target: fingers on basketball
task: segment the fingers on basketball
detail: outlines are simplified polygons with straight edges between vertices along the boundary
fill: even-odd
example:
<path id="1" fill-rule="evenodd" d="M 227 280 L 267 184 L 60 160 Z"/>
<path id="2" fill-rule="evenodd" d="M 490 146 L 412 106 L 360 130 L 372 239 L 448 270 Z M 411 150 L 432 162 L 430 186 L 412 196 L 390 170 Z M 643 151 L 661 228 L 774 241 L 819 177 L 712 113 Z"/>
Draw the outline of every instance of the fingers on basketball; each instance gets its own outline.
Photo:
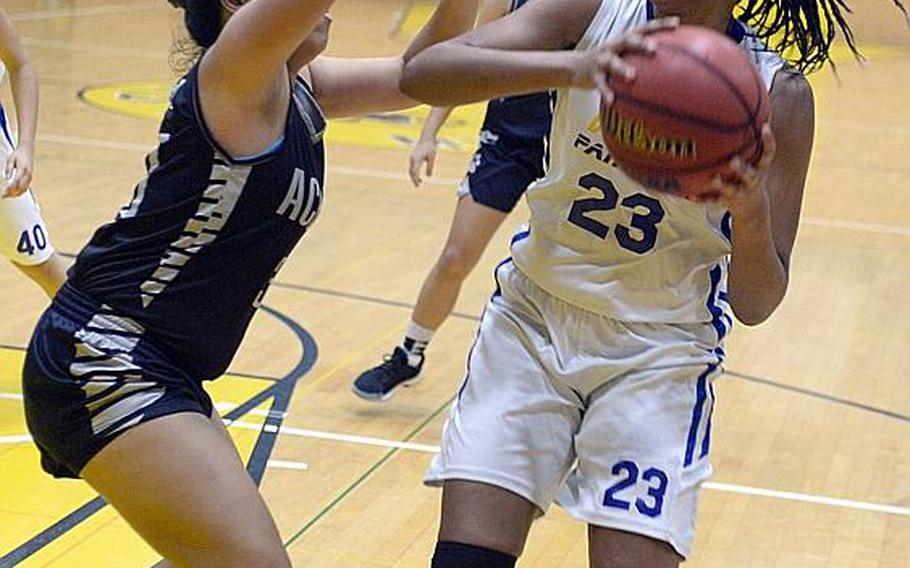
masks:
<path id="1" fill-rule="evenodd" d="M 656 31 L 667 30 L 676 28 L 680 25 L 680 21 L 679 17 L 674 16 L 670 17 L 666 17 L 654 19 L 647 22 L 636 31 L 639 33 L 644 34 L 648 34 Z"/>
<path id="2" fill-rule="evenodd" d="M 759 170 L 765 170 L 769 168 L 773 160 L 776 153 L 776 141 L 769 124 L 765 123 L 762 128 L 761 138 L 762 150 L 761 156 L 758 162 L 757 166 Z"/>

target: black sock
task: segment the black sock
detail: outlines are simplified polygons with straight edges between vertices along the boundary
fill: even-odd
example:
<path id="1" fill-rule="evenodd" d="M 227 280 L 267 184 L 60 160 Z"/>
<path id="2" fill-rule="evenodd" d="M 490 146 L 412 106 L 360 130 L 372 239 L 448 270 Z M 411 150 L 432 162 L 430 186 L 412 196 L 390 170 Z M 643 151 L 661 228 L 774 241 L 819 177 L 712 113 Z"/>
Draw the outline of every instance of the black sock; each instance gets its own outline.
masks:
<path id="1" fill-rule="evenodd" d="M 482 547 L 449 541 L 437 542 L 432 562 L 432 568 L 514 568 L 517 558 L 508 554 Z"/>
<path id="2" fill-rule="evenodd" d="M 419 366 L 423 359 L 425 350 L 433 336 L 434 330 L 427 329 L 412 321 L 410 321 L 407 328 L 405 337 L 401 345 L 401 347 L 408 356 L 408 364 L 413 367 Z"/>
<path id="3" fill-rule="evenodd" d="M 410 355 L 422 357 L 428 344 L 428 341 L 420 341 L 406 336 L 402 344 L 402 348 Z"/>

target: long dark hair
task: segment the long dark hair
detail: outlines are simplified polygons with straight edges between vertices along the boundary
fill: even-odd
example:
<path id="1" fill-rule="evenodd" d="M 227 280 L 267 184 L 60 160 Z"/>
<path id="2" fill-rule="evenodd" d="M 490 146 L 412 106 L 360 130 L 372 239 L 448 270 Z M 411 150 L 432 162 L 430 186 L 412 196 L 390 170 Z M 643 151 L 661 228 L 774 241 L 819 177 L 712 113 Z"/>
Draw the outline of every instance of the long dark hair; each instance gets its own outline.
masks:
<path id="1" fill-rule="evenodd" d="M 739 4 L 738 18 L 751 26 L 759 37 L 785 56 L 793 67 L 806 73 L 818 70 L 828 62 L 833 66 L 830 49 L 839 31 L 849 48 L 857 58 L 862 59 L 846 16 L 853 11 L 845 0 L 745 0 Z M 895 6 L 908 18 L 908 14 L 901 0 L 892 0 Z"/>
<path id="2" fill-rule="evenodd" d="M 170 55 L 170 61 L 172 68 L 179 72 L 184 72 L 196 62 L 206 49 L 215 43 L 222 27 L 221 0 L 168 0 L 171 5 L 184 11 L 184 19 L 187 35 L 179 33 L 175 36 Z"/>

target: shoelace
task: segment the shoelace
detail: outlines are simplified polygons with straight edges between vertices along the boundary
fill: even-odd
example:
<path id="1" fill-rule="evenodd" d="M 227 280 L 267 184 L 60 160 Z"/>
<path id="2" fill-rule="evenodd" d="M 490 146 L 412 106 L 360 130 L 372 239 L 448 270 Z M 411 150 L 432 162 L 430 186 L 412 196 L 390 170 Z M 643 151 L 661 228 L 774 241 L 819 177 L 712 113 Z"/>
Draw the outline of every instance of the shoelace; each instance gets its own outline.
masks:
<path id="1" fill-rule="evenodd" d="M 394 374 L 393 370 L 399 363 L 395 361 L 393 354 L 385 354 L 383 357 L 383 363 L 377 368 L 380 372 L 380 381 L 385 387 L 390 383 L 396 382 L 397 378 Z"/>

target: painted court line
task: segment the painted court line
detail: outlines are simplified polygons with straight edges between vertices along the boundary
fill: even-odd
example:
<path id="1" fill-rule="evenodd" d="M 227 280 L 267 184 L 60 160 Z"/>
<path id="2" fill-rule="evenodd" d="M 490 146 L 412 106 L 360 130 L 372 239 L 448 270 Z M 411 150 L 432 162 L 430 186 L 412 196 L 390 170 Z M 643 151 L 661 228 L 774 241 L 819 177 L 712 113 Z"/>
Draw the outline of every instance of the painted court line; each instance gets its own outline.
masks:
<path id="1" fill-rule="evenodd" d="M 282 460 L 271 459 L 266 462 L 266 467 L 274 469 L 280 469 L 300 471 L 305 471 L 309 469 L 308 464 L 302 462 Z M 12 435 L 10 436 L 0 436 L 0 445 L 13 445 L 30 443 L 32 439 L 30 435 Z"/>
<path id="2" fill-rule="evenodd" d="M 42 142 L 74 146 L 147 153 L 153 149 L 153 144 L 143 144 L 51 133 L 39 135 L 38 140 Z M 410 178 L 405 174 L 376 169 L 340 166 L 334 166 L 330 168 L 330 173 L 375 179 L 380 179 L 410 182 Z M 453 186 L 459 184 L 460 180 L 453 178 L 426 178 L 425 183 L 448 186 Z"/>
<path id="3" fill-rule="evenodd" d="M 910 237 L 910 227 L 902 226 L 815 217 L 804 217 L 801 221 L 803 225 L 881 234 L 904 237 Z M 38 137 L 38 141 L 57 144 L 140 152 L 146 153 L 152 149 L 152 144 L 140 144 L 82 137 L 56 134 L 43 134 Z M 410 181 L 405 174 L 376 169 L 342 166 L 333 166 L 329 168 L 329 173 L 359 177 L 400 181 Z M 461 181 L 453 178 L 426 178 L 425 183 L 444 186 L 453 186 Z"/>
<path id="4" fill-rule="evenodd" d="M 259 416 L 268 418 L 272 417 L 284 419 L 287 415 L 287 412 L 278 412 L 255 409 L 248 411 L 247 414 Z M 215 408 L 220 412 L 224 412 L 232 410 L 238 406 L 237 404 L 226 402 L 220 402 L 215 404 Z"/>
<path id="5" fill-rule="evenodd" d="M 378 170 L 367 168 L 363 168 L 343 166 L 331 166 L 328 171 L 332 173 L 337 173 L 352 176 L 401 181 L 405 181 L 411 183 L 410 177 L 402 173 L 396 173 L 383 170 Z M 440 177 L 425 177 L 423 182 L 434 185 L 457 186 L 461 181 L 460 179 Z"/>
<path id="6" fill-rule="evenodd" d="M 837 229 L 841 229 L 898 236 L 910 237 L 910 227 L 889 225 L 863 222 L 813 217 L 804 217 L 800 223 L 807 225 Z"/>
<path id="7" fill-rule="evenodd" d="M 435 453 L 439 451 L 438 446 L 391 440 L 355 435 L 330 432 L 283 426 L 279 428 L 271 430 L 283 434 L 309 438 L 389 448 L 404 449 L 427 453 Z M 234 421 L 229 424 L 230 426 L 257 431 L 263 429 L 262 425 L 240 421 Z M 267 432 L 271 429 L 266 427 Z"/>
<path id="8" fill-rule="evenodd" d="M 145 51 L 126 48 L 111 47 L 91 44 L 77 43 L 66 41 L 51 40 L 42 38 L 26 37 L 21 37 L 22 44 L 29 47 L 59 50 L 71 52 L 130 57 L 153 59 L 157 61 L 162 61 L 162 54 L 159 52 Z"/>
<path id="9" fill-rule="evenodd" d="M 790 492 L 713 482 L 707 482 L 702 486 L 707 489 L 723 492 L 776 499 L 810 503 L 835 507 L 855 509 L 895 515 L 910 516 L 910 508 L 829 497 Z"/>
<path id="10" fill-rule="evenodd" d="M 14 393 L 0 392 L 0 400 L 9 400 L 20 401 L 24 400 L 23 395 L 19 393 Z"/>
<path id="11" fill-rule="evenodd" d="M 42 142 L 81 147 L 87 147 L 147 153 L 153 149 L 154 145 L 151 141 L 147 144 L 141 144 L 92 138 L 57 134 L 43 134 L 37 137 L 38 141 Z"/>
<path id="12" fill-rule="evenodd" d="M 809 494 L 791 492 L 716 482 L 706 482 L 703 487 L 709 490 L 727 493 L 799 502 L 902 516 L 910 516 L 910 508 Z M 437 446 L 337 433 L 287 427 L 277 429 L 278 433 L 303 437 L 351 443 L 416 451 L 424 453 L 436 453 L 441 449 Z M 261 425 L 236 421 L 230 425 L 246 429 L 258 430 L 263 429 Z"/>
<path id="13" fill-rule="evenodd" d="M 61 18 L 67 18 L 86 17 L 102 15 L 115 14 L 161 9 L 161 5 L 157 3 L 148 3 L 144 4 L 117 4 L 85 7 L 79 8 L 68 8 L 17 12 L 9 15 L 12 21 L 17 22 L 43 20 Z"/>
<path id="14" fill-rule="evenodd" d="M 716 482 L 707 482 L 702 486 L 708 490 L 734 494 L 798 502 L 902 516 L 910 516 L 910 508 L 891 505 L 816 495 L 784 491 Z M 436 453 L 440 450 L 438 446 L 338 433 L 288 427 L 278 428 L 240 421 L 225 420 L 226 424 L 239 428 L 257 431 L 261 430 L 302 437 L 413 451 L 424 453 Z M 267 464 L 268 468 L 302 471 L 308 470 L 308 464 L 294 461 L 278 460 L 268 460 Z M 7 445 L 27 443 L 31 441 L 30 435 L 0 436 L 0 445 Z"/>
<path id="15" fill-rule="evenodd" d="M 309 469 L 308 464 L 300 462 L 280 460 L 267 460 L 267 467 L 277 469 L 283 469 L 301 471 L 305 471 Z"/>

